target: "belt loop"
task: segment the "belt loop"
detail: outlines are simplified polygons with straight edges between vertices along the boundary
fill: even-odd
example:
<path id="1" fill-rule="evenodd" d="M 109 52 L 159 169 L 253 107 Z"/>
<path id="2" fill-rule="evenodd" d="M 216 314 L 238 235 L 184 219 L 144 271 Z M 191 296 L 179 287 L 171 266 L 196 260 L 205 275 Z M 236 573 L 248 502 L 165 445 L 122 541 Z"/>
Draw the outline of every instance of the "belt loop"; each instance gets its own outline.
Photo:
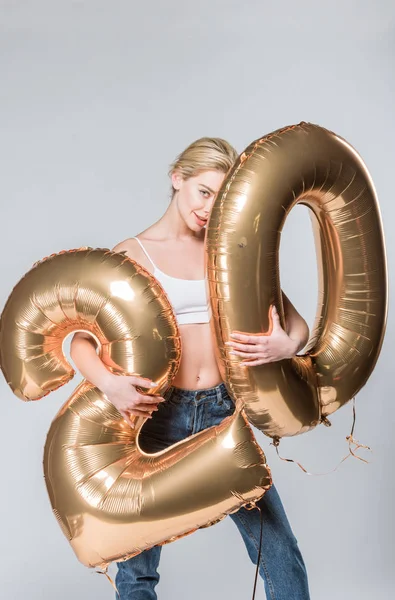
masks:
<path id="1" fill-rule="evenodd" d="M 222 402 L 222 391 L 221 393 L 222 388 L 222 384 L 221 383 L 218 387 L 217 385 L 216 394 L 217 398 L 217 402 L 220 403 Z"/>

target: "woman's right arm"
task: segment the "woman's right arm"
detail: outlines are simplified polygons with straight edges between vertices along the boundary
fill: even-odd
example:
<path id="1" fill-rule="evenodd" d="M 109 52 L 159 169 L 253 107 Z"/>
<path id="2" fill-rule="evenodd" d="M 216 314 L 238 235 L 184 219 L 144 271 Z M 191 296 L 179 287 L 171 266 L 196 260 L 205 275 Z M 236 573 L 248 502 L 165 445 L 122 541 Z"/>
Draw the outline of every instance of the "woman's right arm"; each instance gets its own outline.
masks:
<path id="1" fill-rule="evenodd" d="M 85 379 L 101 390 L 129 424 L 134 427 L 129 415 L 151 418 L 152 412 L 158 410 L 158 405 L 163 399 L 162 397 L 145 395 L 137 391 L 135 386 L 146 388 L 155 388 L 157 384 L 148 379 L 137 376 L 124 376 L 111 373 L 100 359 L 96 351 L 96 345 L 91 336 L 82 332 L 78 332 L 74 336 L 71 343 L 70 354 L 75 365 Z"/>
<path id="2" fill-rule="evenodd" d="M 145 395 L 137 391 L 135 385 L 150 389 L 158 385 L 148 379 L 136 376 L 127 376 L 115 375 L 108 370 L 97 354 L 95 341 L 88 333 L 78 332 L 73 337 L 70 350 L 72 360 L 84 378 L 102 391 L 118 410 L 128 423 L 134 427 L 129 415 L 147 417 L 151 417 L 152 412 L 158 409 L 158 405 L 163 399 L 162 397 Z M 114 250 L 118 251 L 124 246 L 118 245 Z"/>

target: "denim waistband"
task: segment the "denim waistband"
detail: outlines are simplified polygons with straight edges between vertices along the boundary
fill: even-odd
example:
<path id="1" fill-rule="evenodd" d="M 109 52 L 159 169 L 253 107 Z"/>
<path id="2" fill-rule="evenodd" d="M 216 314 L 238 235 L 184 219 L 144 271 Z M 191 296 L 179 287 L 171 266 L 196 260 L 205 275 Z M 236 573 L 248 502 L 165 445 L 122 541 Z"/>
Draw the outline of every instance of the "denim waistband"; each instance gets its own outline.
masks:
<path id="1" fill-rule="evenodd" d="M 171 386 L 167 389 L 164 397 L 169 399 L 170 395 L 173 399 L 176 398 L 181 398 L 185 401 L 192 401 L 197 402 L 202 401 L 213 400 L 215 399 L 220 400 L 226 395 L 227 397 L 228 393 L 225 385 L 222 381 L 222 383 L 210 388 L 193 390 L 184 389 L 173 386 Z"/>

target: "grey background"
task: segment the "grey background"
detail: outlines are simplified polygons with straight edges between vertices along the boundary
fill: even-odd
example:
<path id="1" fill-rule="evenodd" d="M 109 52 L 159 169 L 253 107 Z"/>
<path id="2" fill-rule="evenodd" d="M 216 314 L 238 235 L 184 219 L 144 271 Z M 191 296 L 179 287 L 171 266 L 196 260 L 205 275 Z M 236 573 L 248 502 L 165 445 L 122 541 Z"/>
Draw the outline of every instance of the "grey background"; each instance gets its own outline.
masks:
<path id="1" fill-rule="evenodd" d="M 37 259 L 59 250 L 86 245 L 108 247 L 142 229 L 161 215 L 168 203 L 167 167 L 176 154 L 197 136 L 225 136 L 240 151 L 252 140 L 279 127 L 305 120 L 324 125 L 346 138 L 364 157 L 378 190 L 387 237 L 390 270 L 394 260 L 393 209 L 394 147 L 394 49 L 395 4 L 389 0 L 296 1 L 172 0 L 120 1 L 0 0 L 0 97 L 1 307 L 16 282 Z M 386 600 L 394 597 L 393 442 L 394 412 L 392 345 L 395 339 L 394 322 L 390 315 L 385 345 L 375 372 L 358 397 L 356 437 L 373 447 L 370 465 L 348 459 L 336 473 L 325 477 L 307 477 L 295 466 L 279 461 L 267 438 L 258 434 L 306 561 L 314 600 Z M 39 600 L 79 598 L 111 599 L 114 593 L 105 579 L 79 564 L 52 515 L 42 475 L 42 452 L 49 423 L 76 385 L 76 381 L 37 403 L 25 404 L 15 398 L 1 378 L 0 595 L 11 600 Z M 159 593 L 160 600 L 250 599 L 254 572 L 234 525 L 228 520 L 164 548 Z M 314 247 L 307 211 L 300 207 L 291 215 L 284 231 L 281 259 L 283 288 L 309 322 L 313 322 L 317 293 Z M 298 458 L 309 469 L 321 472 L 332 469 L 346 452 L 352 413 L 350 404 L 334 415 L 332 429 L 321 427 L 308 434 L 281 442 L 282 455 Z M 256 599 L 265 598 L 262 585 Z"/>

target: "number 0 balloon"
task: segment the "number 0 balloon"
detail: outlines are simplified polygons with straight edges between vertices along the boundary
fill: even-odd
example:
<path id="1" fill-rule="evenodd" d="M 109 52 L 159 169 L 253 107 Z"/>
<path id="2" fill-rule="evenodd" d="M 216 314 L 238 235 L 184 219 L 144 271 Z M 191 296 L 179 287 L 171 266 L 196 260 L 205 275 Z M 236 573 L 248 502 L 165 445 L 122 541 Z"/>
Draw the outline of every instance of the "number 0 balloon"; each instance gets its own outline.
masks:
<path id="1" fill-rule="evenodd" d="M 275 132 L 251 144 L 241 155 L 226 179 L 214 205 L 208 227 L 206 242 L 207 273 L 211 300 L 213 334 L 217 340 L 219 368 L 233 397 L 243 401 L 249 421 L 270 437 L 290 436 L 307 431 L 351 399 L 367 381 L 374 367 L 382 345 L 387 315 L 387 282 L 385 249 L 380 215 L 374 186 L 362 159 L 346 141 L 321 127 L 303 123 Z M 270 332 L 270 304 L 275 303 L 284 324 L 280 289 L 279 254 L 281 231 L 288 214 L 297 203 L 307 205 L 311 212 L 317 248 L 320 287 L 316 322 L 308 350 L 304 356 L 251 368 L 241 366 L 225 345 L 231 331 L 257 333 Z M 303 261 L 305 257 L 295 254 L 295 261 Z"/>

